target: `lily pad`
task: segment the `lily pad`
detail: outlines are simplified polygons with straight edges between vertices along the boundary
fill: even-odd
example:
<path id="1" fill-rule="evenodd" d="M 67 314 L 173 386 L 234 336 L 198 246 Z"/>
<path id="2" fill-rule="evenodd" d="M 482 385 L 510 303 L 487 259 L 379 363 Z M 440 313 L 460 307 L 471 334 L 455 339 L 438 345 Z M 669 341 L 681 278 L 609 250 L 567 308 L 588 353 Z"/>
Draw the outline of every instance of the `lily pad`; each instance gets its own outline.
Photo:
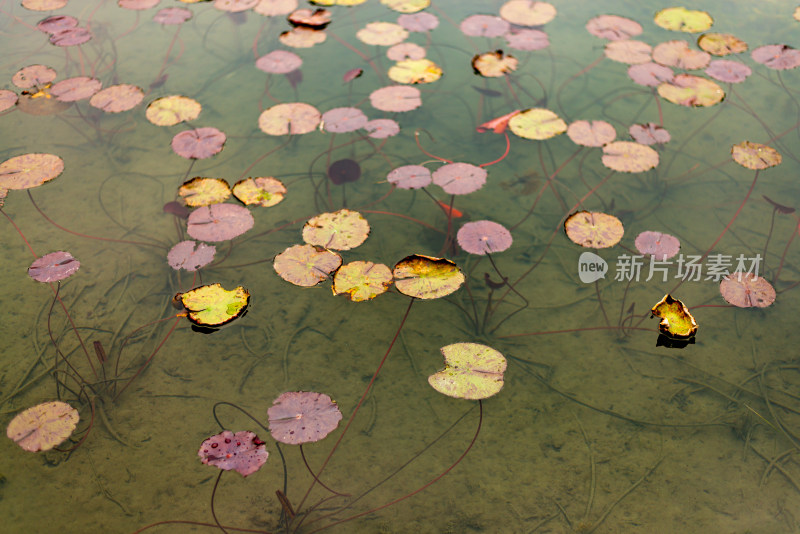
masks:
<path id="1" fill-rule="evenodd" d="M 648 123 L 646 124 L 634 124 L 629 128 L 629 132 L 632 138 L 638 143 L 643 145 L 664 144 L 670 141 L 671 137 L 668 131 L 660 125 L 653 123 Z"/>
<path id="2" fill-rule="evenodd" d="M 620 220 L 616 216 L 598 212 L 578 211 L 567 218 L 564 224 L 566 233 L 570 240 L 584 247 L 597 249 L 608 248 L 618 243 L 624 234 L 624 229 Z"/>
<path id="3" fill-rule="evenodd" d="M 57 401 L 51 401 L 34 406 L 18 414 L 12 419 L 7 428 L 7 436 L 25 450 L 33 452 L 50 450 L 64 441 L 72 434 L 79 420 L 78 411 L 65 402 Z"/>
<path id="4" fill-rule="evenodd" d="M 510 23 L 497 16 L 485 15 L 476 14 L 469 16 L 462 21 L 459 27 L 464 35 L 475 37 L 487 37 L 489 38 L 502 36 L 510 30 Z"/>
<path id="5" fill-rule="evenodd" d="M 407 42 L 403 42 L 389 48 L 386 53 L 388 58 L 394 61 L 401 61 L 409 59 L 416 60 L 425 58 L 426 54 L 426 50 L 421 46 L 414 43 Z"/>
<path id="6" fill-rule="evenodd" d="M 334 252 L 312 245 L 307 244 L 303 245 L 296 245 L 289 247 L 275 257 L 273 266 L 277 274 L 286 281 L 302 287 L 311 287 L 328 278 L 342 263 L 342 258 Z"/>
<path id="7" fill-rule="evenodd" d="M 713 19 L 706 11 L 690 10 L 683 7 L 670 7 L 657 12 L 654 18 L 654 22 L 659 26 L 665 29 L 669 30 L 693 33 L 701 32 L 710 28 L 713 23 Z"/>
<path id="8" fill-rule="evenodd" d="M 367 261 L 355 261 L 341 266 L 335 273 L 332 288 L 334 295 L 348 294 L 352 302 L 360 302 L 372 299 L 388 290 L 392 283 L 392 271 L 388 266 Z"/>
<path id="9" fill-rule="evenodd" d="M 10 158 L 0 165 L 0 190 L 7 190 L 11 189 L 18 190 L 36 187 L 59 176 L 64 168 L 64 162 L 59 156 L 43 153 L 30 153 Z"/>
<path id="10" fill-rule="evenodd" d="M 686 70 L 700 69 L 706 67 L 709 63 L 711 57 L 709 53 L 692 49 L 686 41 L 682 40 L 673 40 L 658 44 L 653 50 L 652 55 L 653 61 L 659 64 Z"/>
<path id="11" fill-rule="evenodd" d="M 540 50 L 548 47 L 550 43 L 548 35 L 543 31 L 532 29 L 511 29 L 504 37 L 509 47 L 517 50 L 528 51 Z"/>
<path id="12" fill-rule="evenodd" d="M 432 181 L 432 176 L 430 170 L 426 167 L 418 165 L 405 165 L 394 169 L 387 174 L 387 181 L 392 184 L 401 189 L 418 189 L 428 186 Z"/>
<path id="13" fill-rule="evenodd" d="M 369 234 L 370 228 L 368 222 L 360 213 L 346 209 L 342 209 L 336 212 L 320 214 L 308 220 L 303 229 L 303 240 L 310 245 L 315 245 L 334 250 L 349 250 L 358 246 L 364 242 Z"/>
<path id="14" fill-rule="evenodd" d="M 432 175 L 433 183 L 440 186 L 447 194 L 468 194 L 478 190 L 486 183 L 487 173 L 486 169 L 467 163 L 458 162 L 443 165 L 436 170 Z"/>
<path id="15" fill-rule="evenodd" d="M 266 449 L 266 444 L 258 438 L 256 434 L 250 431 L 240 431 L 235 433 L 229 430 L 225 430 L 220 433 L 205 439 L 197 453 L 203 464 L 212 465 L 223 470 L 235 470 L 245 477 L 259 470 L 263 464 L 267 461 L 269 453 Z"/>
<path id="16" fill-rule="evenodd" d="M 368 137 L 378 139 L 384 139 L 398 134 L 400 130 L 399 124 L 395 121 L 391 119 L 374 119 L 364 124 L 363 129 L 368 132 Z"/>
<path id="17" fill-rule="evenodd" d="M 426 12 L 420 12 L 422 13 L 409 14 L 405 14 L 398 17 L 398 23 L 404 28 L 409 31 L 418 32 L 426 32 L 435 29 L 439 23 L 438 18 L 433 14 Z"/>
<path id="18" fill-rule="evenodd" d="M 657 90 L 659 95 L 672 103 L 688 107 L 706 107 L 714 105 L 722 101 L 725 96 L 723 89 L 713 81 L 700 77 L 688 74 L 678 74 L 669 82 L 665 82 L 659 85 Z"/>
<path id="19" fill-rule="evenodd" d="M 367 45 L 376 45 L 391 46 L 399 43 L 405 40 L 408 36 L 408 31 L 398 24 L 386 22 L 370 22 L 363 28 L 356 32 L 356 37 Z"/>
<path id="20" fill-rule="evenodd" d="M 275 50 L 257 59 L 255 66 L 259 69 L 268 73 L 285 74 L 293 71 L 299 68 L 302 64 L 302 59 L 296 54 L 292 52 L 284 50 Z"/>
<path id="21" fill-rule="evenodd" d="M 381 0 L 381 4 L 386 5 L 388 8 L 401 13 L 415 13 L 430 6 L 432 0 Z"/>
<path id="22" fill-rule="evenodd" d="M 34 64 L 23 68 L 16 72 L 12 77 L 12 82 L 16 87 L 25 89 L 42 86 L 52 81 L 56 78 L 57 74 L 55 70 L 44 65 L 38 64 Z"/>
<path id="23" fill-rule="evenodd" d="M 674 77 L 674 73 L 671 68 L 648 61 L 649 62 L 631 65 L 628 69 L 628 76 L 637 84 L 648 87 L 655 87 L 664 82 L 670 82 Z"/>
<path id="24" fill-rule="evenodd" d="M 319 441 L 325 437 L 337 427 L 343 417 L 336 403 L 326 393 L 302 392 L 285 392 L 273 401 L 273 405 L 268 409 L 269 429 L 272 436 L 278 442 L 289 444 L 300 444 Z"/>
<path id="25" fill-rule="evenodd" d="M 89 101 L 90 105 L 109 113 L 116 113 L 126 111 L 131 109 L 138 105 L 144 98 L 144 91 L 139 87 L 129 84 L 119 84 L 107 87 L 94 94 Z"/>
<path id="26" fill-rule="evenodd" d="M 729 303 L 739 307 L 766 307 L 771 305 L 776 299 L 776 292 L 773 286 L 763 277 L 759 277 L 752 273 L 745 273 L 738 271 L 724 277 L 720 283 L 720 291 L 723 298 Z"/>
<path id="27" fill-rule="evenodd" d="M 546 2 L 530 0 L 509 0 L 500 7 L 499 14 L 505 20 L 513 24 L 520 26 L 540 26 L 549 22 L 555 18 L 556 14 L 556 8 L 552 5 Z"/>
<path id="28" fill-rule="evenodd" d="M 628 18 L 615 15 L 600 15 L 589 20 L 585 27 L 590 34 L 600 38 L 607 39 L 613 41 L 629 39 L 641 34 L 643 30 L 641 25 L 637 22 Z"/>
<path id="29" fill-rule="evenodd" d="M 466 222 L 459 230 L 457 234 L 457 240 L 461 248 L 470 254 L 483 255 L 488 253 L 501 252 L 508 249 L 512 243 L 512 236 L 509 230 L 500 224 L 489 220 Z"/>
<path id="30" fill-rule="evenodd" d="M 188 218 L 187 233 L 197 240 L 209 242 L 217 242 L 230 240 L 244 233 L 254 226 L 254 220 L 252 214 L 244 207 L 231 204 L 214 204 L 210 206 L 203 206 L 193 211 Z"/>
<path id="31" fill-rule="evenodd" d="M 752 74 L 751 68 L 737 61 L 727 60 L 715 60 L 710 62 L 709 66 L 705 69 L 705 73 L 716 80 L 728 83 L 741 83 Z"/>
<path id="32" fill-rule="evenodd" d="M 332 109 L 322 114 L 321 118 L 325 131 L 337 133 L 345 133 L 355 131 L 361 129 L 367 122 L 367 117 L 360 109 L 352 107 L 342 107 Z"/>
<path id="33" fill-rule="evenodd" d="M 602 161 L 605 166 L 611 169 L 621 172 L 644 172 L 657 166 L 659 162 L 658 152 L 648 146 L 637 143 L 626 141 L 618 141 L 607 144 L 603 148 L 603 152 Z"/>
<path id="34" fill-rule="evenodd" d="M 414 110 L 422 105 L 420 90 L 414 87 L 402 86 L 390 86 L 377 89 L 370 94 L 370 102 L 373 107 L 381 111 L 394 112 L 404 112 Z"/>
<path id="35" fill-rule="evenodd" d="M 183 269 L 192 272 L 208 264 L 213 260 L 216 250 L 215 246 L 197 242 L 190 240 L 185 240 L 173 246 L 168 253 L 167 260 L 170 266 L 176 270 Z"/>
<path id="36" fill-rule="evenodd" d="M 543 140 L 551 138 L 561 134 L 568 130 L 565 122 L 553 112 L 547 109 L 541 108 L 532 108 L 521 112 L 512 117 L 509 122 L 509 127 L 513 133 L 520 137 L 536 140 Z"/>
<path id="37" fill-rule="evenodd" d="M 287 191 L 285 185 L 279 180 L 273 177 L 256 177 L 239 181 L 233 186 L 232 191 L 233 195 L 245 205 L 258 205 L 264 207 L 271 207 L 276 205 L 282 201 Z"/>
<path id="38" fill-rule="evenodd" d="M 152 123 L 159 126 L 171 126 L 184 121 L 191 121 L 198 117 L 202 107 L 200 103 L 191 98 L 178 95 L 174 95 L 156 99 L 149 104 L 146 109 L 146 118 Z"/>
<path id="39" fill-rule="evenodd" d="M 502 50 L 497 51 L 484 53 L 474 56 L 471 62 L 474 72 L 484 77 L 501 77 L 516 70 L 519 61 L 513 56 L 504 54 Z"/>
<path id="40" fill-rule="evenodd" d="M 244 287 L 238 286 L 232 290 L 226 290 L 218 283 L 198 287 L 181 294 L 180 299 L 187 311 L 189 321 L 196 325 L 206 327 L 218 327 L 228 323 L 243 315 L 249 303 L 250 294 Z"/>
<path id="41" fill-rule="evenodd" d="M 445 369 L 429 376 L 428 380 L 430 385 L 439 392 L 452 397 L 473 400 L 488 398 L 498 393 L 504 385 L 504 375 L 507 365 L 505 357 L 498 351 L 488 346 L 476 343 L 456 343 L 440 348 L 445 360 Z"/>
<path id="42" fill-rule="evenodd" d="M 36 259 L 28 269 L 28 275 L 33 279 L 40 282 L 47 283 L 66 279 L 79 269 L 81 263 L 68 252 L 58 251 L 48 254 Z"/>
<path id="43" fill-rule="evenodd" d="M 648 44 L 642 41 L 630 40 L 611 41 L 605 47 L 604 52 L 605 56 L 611 60 L 631 65 L 650 62 L 652 47 Z"/>
<path id="44" fill-rule="evenodd" d="M 208 158 L 220 152 L 224 146 L 226 139 L 225 133 L 213 127 L 204 127 L 181 132 L 173 137 L 171 144 L 172 150 L 180 156 L 189 159 L 203 159 Z"/>
<path id="45" fill-rule="evenodd" d="M 102 83 L 97 79 L 85 76 L 79 76 L 60 81 L 53 85 L 50 92 L 53 97 L 62 102 L 73 102 L 89 98 L 98 92 L 102 88 Z"/>
<path id="46" fill-rule="evenodd" d="M 228 184 L 224 179 L 218 178 L 195 177 L 181 185 L 178 190 L 178 195 L 183 198 L 185 204 L 190 207 L 195 207 L 206 206 L 223 202 L 231 196 L 231 190 Z"/>
<path id="47" fill-rule="evenodd" d="M 407 84 L 423 84 L 435 82 L 442 77 L 442 70 L 437 64 L 430 60 L 424 59 L 410 59 L 399 61 L 388 70 L 388 77 L 395 82 Z"/>
<path id="48" fill-rule="evenodd" d="M 704 51 L 716 56 L 723 56 L 745 52 L 748 48 L 747 43 L 730 34 L 710 32 L 700 36 L 697 41 L 698 46 Z"/>
<path id="49" fill-rule="evenodd" d="M 739 164 L 749 169 L 756 170 L 764 169 L 775 166 L 780 164 L 782 160 L 781 154 L 773 148 L 763 144 L 744 141 L 741 143 L 732 146 L 731 152 L 732 158 Z"/>
<path id="50" fill-rule="evenodd" d="M 567 134 L 572 141 L 577 144 L 583 146 L 600 147 L 613 141 L 616 137 L 616 131 L 612 125 L 605 121 L 594 120 L 596 121 L 578 120 L 570 124 L 567 130 Z"/>
<path id="51" fill-rule="evenodd" d="M 692 337 L 697 333 L 698 325 L 686 306 L 681 301 L 673 298 L 668 293 L 664 298 L 655 305 L 651 310 L 652 316 L 656 316 L 661 318 L 659 329 L 662 334 L 672 339 L 686 340 Z"/>
<path id="52" fill-rule="evenodd" d="M 309 48 L 322 43 L 327 39 L 326 32 L 305 27 L 296 27 L 279 35 L 279 41 L 284 45 L 295 48 Z"/>
<path id="53" fill-rule="evenodd" d="M 422 299 L 434 299 L 448 295 L 459 289 L 465 281 L 465 277 L 459 268 L 450 260 L 415 254 L 407 257 L 397 263 L 392 271 L 396 287 L 399 292 L 412 297 Z"/>
<path id="54" fill-rule="evenodd" d="M 776 44 L 774 45 L 765 45 L 757 48 L 752 51 L 751 56 L 754 61 L 774 70 L 786 70 L 795 68 L 800 65 L 800 51 L 790 46 L 783 44 Z"/>
<path id="55" fill-rule="evenodd" d="M 289 134 L 296 135 L 308 133 L 316 129 L 321 119 L 321 114 L 314 106 L 300 102 L 279 104 L 267 109 L 261 113 L 258 120 L 259 128 L 267 134 L 276 136 Z"/>
<path id="56" fill-rule="evenodd" d="M 635 243 L 636 248 L 641 254 L 653 256 L 659 261 L 663 261 L 673 257 L 680 251 L 680 241 L 675 237 L 671 235 L 653 231 L 645 231 L 636 236 Z"/>

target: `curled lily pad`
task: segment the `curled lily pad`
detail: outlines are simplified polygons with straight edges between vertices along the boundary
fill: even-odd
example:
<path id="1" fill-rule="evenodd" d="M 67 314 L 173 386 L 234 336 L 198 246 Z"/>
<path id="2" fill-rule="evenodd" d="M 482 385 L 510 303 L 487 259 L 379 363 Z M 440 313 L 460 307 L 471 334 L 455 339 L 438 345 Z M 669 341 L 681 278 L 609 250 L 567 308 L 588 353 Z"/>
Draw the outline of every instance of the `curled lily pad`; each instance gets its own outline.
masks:
<path id="1" fill-rule="evenodd" d="M 279 396 L 268 410 L 269 428 L 272 437 L 277 441 L 288 444 L 301 444 L 321 440 L 337 427 L 342 415 L 335 401 L 325 394 L 313 392 L 286 392 Z"/>
<path id="2" fill-rule="evenodd" d="M 308 220 L 303 229 L 303 240 L 309 244 L 335 250 L 349 250 L 358 246 L 366 240 L 370 230 L 369 224 L 360 213 L 345 208 L 336 212 L 320 214 Z"/>
<path id="3" fill-rule="evenodd" d="M 30 266 L 28 270 L 28 275 L 33 279 L 40 282 L 47 283 L 66 279 L 79 269 L 81 263 L 68 252 L 59 251 L 50 253 L 35 260 Z"/>
<path id="4" fill-rule="evenodd" d="M 399 292 L 412 297 L 422 299 L 433 299 L 443 297 L 456 291 L 465 282 L 465 277 L 459 268 L 450 260 L 415 254 L 407 257 L 396 264 L 393 270 L 393 275 L 396 287 Z"/>
<path id="5" fill-rule="evenodd" d="M 720 291 L 723 298 L 729 303 L 739 307 L 766 307 L 771 305 L 776 299 L 776 292 L 773 286 L 763 277 L 759 277 L 752 273 L 737 271 L 724 277 L 720 283 Z"/>
<path id="6" fill-rule="evenodd" d="M 50 450 L 64 441 L 72 434 L 79 420 L 79 412 L 65 402 L 53 401 L 37 405 L 17 414 L 7 426 L 7 436 L 25 450 L 33 452 Z"/>
<path id="7" fill-rule="evenodd" d="M 354 261 L 340 267 L 335 273 L 332 288 L 334 295 L 347 294 L 353 302 L 360 302 L 372 299 L 388 290 L 392 283 L 392 270 L 385 265 L 366 261 Z"/>
<path id="8" fill-rule="evenodd" d="M 235 470 L 245 477 L 259 470 L 262 465 L 267 461 L 269 453 L 266 449 L 266 444 L 258 438 L 256 434 L 250 431 L 241 431 L 234 433 L 230 429 L 205 439 L 197 453 L 203 464 L 212 465 L 223 470 Z"/>
<path id="9" fill-rule="evenodd" d="M 249 303 L 250 293 L 240 285 L 232 290 L 226 290 L 218 283 L 201 286 L 181 294 L 180 299 L 187 311 L 189 321 L 196 325 L 206 327 L 218 327 L 228 323 L 243 315 Z"/>
<path id="10" fill-rule="evenodd" d="M 274 206 L 282 201 L 287 191 L 285 185 L 279 180 L 273 177 L 258 177 L 256 178 L 249 178 L 240 181 L 235 184 L 232 189 L 233 195 L 239 200 L 246 205 L 258 205 L 264 207 L 269 207 Z"/>
<path id="11" fill-rule="evenodd" d="M 223 202 L 231 196 L 231 190 L 228 184 L 224 179 L 218 178 L 195 177 L 181 185 L 178 190 L 178 195 L 183 198 L 184 202 L 187 206 L 193 207 L 206 206 Z"/>
<path id="12" fill-rule="evenodd" d="M 652 316 L 656 316 L 661 318 L 659 329 L 662 334 L 673 339 L 688 339 L 694 336 L 698 330 L 698 325 L 686 306 L 681 301 L 673 298 L 668 293 L 664 298 L 655 305 L 651 310 Z"/>
<path id="13" fill-rule="evenodd" d="M 775 166 L 781 163 L 782 157 L 778 151 L 771 147 L 758 143 L 744 141 L 733 146 L 731 150 L 732 158 L 739 164 L 749 169 L 755 170 L 764 169 Z"/>
<path id="14" fill-rule="evenodd" d="M 570 240 L 584 247 L 598 249 L 611 247 L 620 241 L 624 233 L 624 229 L 620 220 L 612 215 L 598 212 L 578 211 L 567 218 L 564 224 L 566 233 Z"/>
<path id="15" fill-rule="evenodd" d="M 446 367 L 428 378 L 429 384 L 439 392 L 452 397 L 475 400 L 488 398 L 498 393 L 504 385 L 504 374 L 507 364 L 505 357 L 498 351 L 488 346 L 475 343 L 455 343 L 441 348 Z"/>
<path id="16" fill-rule="evenodd" d="M 307 244 L 305 245 L 296 245 L 289 247 L 275 257 L 273 266 L 277 274 L 286 281 L 302 287 L 311 287 L 328 278 L 342 263 L 342 258 L 334 252 Z"/>

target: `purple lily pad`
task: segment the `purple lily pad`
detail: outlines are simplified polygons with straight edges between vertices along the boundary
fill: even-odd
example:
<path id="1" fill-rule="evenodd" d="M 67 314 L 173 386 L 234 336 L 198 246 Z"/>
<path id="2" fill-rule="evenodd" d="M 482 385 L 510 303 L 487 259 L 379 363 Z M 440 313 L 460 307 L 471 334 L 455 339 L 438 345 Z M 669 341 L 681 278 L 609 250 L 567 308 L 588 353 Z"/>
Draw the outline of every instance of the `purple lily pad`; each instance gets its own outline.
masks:
<path id="1" fill-rule="evenodd" d="M 218 129 L 211 127 L 204 127 L 178 133 L 173 138 L 171 144 L 173 151 L 180 156 L 189 159 L 203 159 L 211 157 L 221 151 L 226 140 L 226 135 Z"/>
<path id="2" fill-rule="evenodd" d="M 284 74 L 291 72 L 299 68 L 302 64 L 302 59 L 296 54 L 292 52 L 284 50 L 275 50 L 260 57 L 255 64 L 257 68 L 267 73 Z"/>
<path id="3" fill-rule="evenodd" d="M 510 23 L 499 17 L 488 15 L 473 15 L 464 19 L 460 25 L 460 30 L 466 35 L 476 37 L 498 37 L 507 33 L 510 28 Z"/>
<path id="4" fill-rule="evenodd" d="M 419 32 L 426 32 L 435 29 L 439 24 L 438 18 L 433 14 L 425 12 L 419 12 L 412 14 L 406 14 L 399 16 L 397 20 L 398 24 L 408 31 Z"/>
<path id="5" fill-rule="evenodd" d="M 478 190 L 486 183 L 487 171 L 480 167 L 470 164 L 458 162 L 449 164 L 443 165 L 432 174 L 433 182 L 443 188 L 444 191 L 449 194 L 467 194 Z"/>
<path id="6" fill-rule="evenodd" d="M 179 243 L 172 247 L 168 254 L 167 259 L 169 264 L 173 269 L 178 270 L 182 268 L 188 271 L 195 271 L 199 268 L 205 266 L 213 260 L 216 249 L 215 246 L 188 240 Z"/>
<path id="7" fill-rule="evenodd" d="M 63 280 L 67 278 L 77 271 L 80 266 L 80 262 L 67 252 L 61 251 L 57 251 L 38 258 L 32 263 L 28 270 L 28 275 L 34 280 L 45 283 Z"/>
<path id="8" fill-rule="evenodd" d="M 235 433 L 226 430 L 218 434 L 210 437 L 205 440 L 198 451 L 198 455 L 201 459 L 203 464 L 212 465 L 223 470 L 235 470 L 245 477 L 259 470 L 262 465 L 267 461 L 269 455 L 264 442 L 259 439 L 256 434 L 250 431 L 240 431 Z"/>
<path id="9" fill-rule="evenodd" d="M 468 253 L 478 255 L 484 255 L 488 253 L 500 252 L 509 248 L 512 243 L 512 236 L 509 230 L 498 223 L 487 220 L 482 220 L 465 223 L 459 230 L 457 234 L 457 239 L 460 247 Z"/>
<path id="10" fill-rule="evenodd" d="M 168 25 L 177 25 L 187 21 L 192 17 L 192 12 L 188 9 L 177 7 L 170 7 L 168 8 L 164 8 L 158 11 L 154 16 L 153 20 L 157 23 Z"/>
<path id="11" fill-rule="evenodd" d="M 60 31 L 78 26 L 79 21 L 74 17 L 67 15 L 57 15 L 55 16 L 47 17 L 38 23 L 36 27 L 42 32 L 52 34 Z"/>
<path id="12" fill-rule="evenodd" d="M 649 123 L 645 124 L 634 124 L 629 128 L 629 132 L 632 138 L 638 143 L 646 145 L 659 144 L 664 144 L 670 141 L 671 137 L 668 131 L 660 125 L 653 123 Z"/>
<path id="13" fill-rule="evenodd" d="M 311 392 L 286 392 L 279 396 L 268 410 L 269 427 L 271 435 L 276 441 L 289 444 L 301 444 L 321 440 L 337 427 L 342 415 L 334 401 L 326 394 Z"/>
<path id="14" fill-rule="evenodd" d="M 645 255 L 652 255 L 657 260 L 663 261 L 676 255 L 680 249 L 680 242 L 676 237 L 658 232 L 652 231 L 646 231 L 641 233 L 636 237 L 635 242 L 636 249 L 641 253 Z"/>
<path id="15" fill-rule="evenodd" d="M 101 89 L 102 84 L 98 79 L 85 76 L 79 76 L 59 81 L 53 85 L 50 91 L 51 95 L 61 102 L 72 102 L 92 97 L 95 94 Z"/>
<path id="16" fill-rule="evenodd" d="M 391 119 L 375 119 L 364 124 L 363 128 L 368 132 L 368 137 L 372 138 L 383 139 L 396 135 L 401 130 L 397 122 Z"/>
<path id="17" fill-rule="evenodd" d="M 705 70 L 707 75 L 719 81 L 730 83 L 739 83 L 744 81 L 747 77 L 751 75 L 752 71 L 748 66 L 736 61 L 719 59 L 721 60 L 713 60 Z"/>
<path id="18" fill-rule="evenodd" d="M 387 178 L 388 182 L 394 184 L 397 188 L 404 189 L 419 189 L 428 186 L 432 181 L 431 171 L 426 167 L 418 165 L 405 165 L 394 169 L 388 173 Z"/>
<path id="19" fill-rule="evenodd" d="M 753 60 L 775 70 L 785 70 L 794 68 L 800 65 L 800 51 L 787 45 L 780 44 L 760 46 L 752 51 L 751 56 Z"/>
<path id="20" fill-rule="evenodd" d="M 92 36 L 91 32 L 87 29 L 82 27 L 75 27 L 73 28 L 69 28 L 52 33 L 49 40 L 51 44 L 61 47 L 76 46 L 84 43 L 90 40 Z"/>
<path id="21" fill-rule="evenodd" d="M 247 208 L 232 204 L 214 204 L 209 206 L 203 206 L 193 211 L 189 216 L 187 231 L 189 235 L 198 240 L 209 242 L 217 242 L 230 240 L 248 231 L 254 224 L 254 218 Z"/>
<path id="22" fill-rule="evenodd" d="M 360 109 L 352 107 L 342 107 L 329 110 L 322 115 L 322 120 L 324 124 L 324 129 L 329 132 L 340 133 L 352 132 L 362 128 L 366 124 L 368 120 L 366 116 Z"/>

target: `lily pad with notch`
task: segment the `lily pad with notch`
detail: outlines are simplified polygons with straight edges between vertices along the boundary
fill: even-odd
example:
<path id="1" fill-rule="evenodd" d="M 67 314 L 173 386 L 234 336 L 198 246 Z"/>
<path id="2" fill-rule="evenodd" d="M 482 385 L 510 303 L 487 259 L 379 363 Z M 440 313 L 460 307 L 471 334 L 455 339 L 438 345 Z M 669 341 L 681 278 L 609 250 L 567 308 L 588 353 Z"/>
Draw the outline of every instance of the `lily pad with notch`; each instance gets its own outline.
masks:
<path id="1" fill-rule="evenodd" d="M 498 393 L 504 385 L 504 375 L 507 365 L 505 357 L 498 351 L 488 346 L 476 343 L 456 343 L 440 348 L 445 360 L 445 368 L 434 374 L 429 376 L 428 380 L 430 385 L 442 394 L 457 398 L 476 400 L 488 398 Z"/>
<path id="2" fill-rule="evenodd" d="M 370 300 L 381 294 L 386 292 L 392 283 L 392 271 L 388 266 L 367 261 L 355 261 L 341 266 L 334 274 L 332 288 L 334 295 L 347 294 L 352 302 L 361 302 Z"/>
<path id="3" fill-rule="evenodd" d="M 342 258 L 337 254 L 321 247 L 306 244 L 291 246 L 276 256 L 273 262 L 273 267 L 278 275 L 285 280 L 293 284 L 304 287 L 311 287 L 328 278 L 342 263 Z"/>
<path id="4" fill-rule="evenodd" d="M 66 279 L 78 270 L 81 263 L 68 252 L 62 251 L 56 251 L 48 254 L 36 259 L 28 269 L 28 275 L 33 279 L 40 282 L 47 283 Z"/>
<path id="5" fill-rule="evenodd" d="M 276 441 L 283 443 L 297 445 L 321 440 L 336 428 L 342 419 L 342 415 L 336 403 L 327 395 L 320 392 L 285 392 L 273 401 L 273 406 L 268 409 L 269 429 L 272 436 Z"/>
<path id="6" fill-rule="evenodd" d="M 436 299 L 450 294 L 459 289 L 465 280 L 465 276 L 454 262 L 447 259 L 415 254 L 401 260 L 394 266 L 393 273 L 396 288 L 401 293 L 418 299 Z"/>
<path id="7" fill-rule="evenodd" d="M 260 440 L 254 432 L 248 431 L 240 431 L 235 433 L 229 430 L 225 430 L 204 440 L 197 452 L 203 464 L 215 466 L 222 470 L 235 470 L 245 477 L 257 471 L 265 464 L 269 455 L 264 441 Z"/>
<path id="8" fill-rule="evenodd" d="M 232 290 L 226 290 L 218 283 L 208 285 L 203 285 L 180 294 L 180 300 L 188 312 L 187 317 L 192 324 L 202 328 L 204 332 L 214 331 L 240 317 L 246 313 L 250 297 L 249 292 L 243 286 L 238 286 Z"/>
<path id="9" fill-rule="evenodd" d="M 346 209 L 342 209 L 335 212 L 323 213 L 308 220 L 302 229 L 303 239 L 306 243 L 334 250 L 349 250 L 358 246 L 364 242 L 369 235 L 370 229 L 368 222 L 360 213 Z"/>
<path id="10" fill-rule="evenodd" d="M 7 436 L 23 449 L 31 452 L 46 451 L 51 449 L 60 444 L 70 436 L 76 427 L 79 420 L 78 411 L 65 402 L 59 401 L 53 401 L 36 405 L 21 412 L 14 417 L 7 427 Z"/>

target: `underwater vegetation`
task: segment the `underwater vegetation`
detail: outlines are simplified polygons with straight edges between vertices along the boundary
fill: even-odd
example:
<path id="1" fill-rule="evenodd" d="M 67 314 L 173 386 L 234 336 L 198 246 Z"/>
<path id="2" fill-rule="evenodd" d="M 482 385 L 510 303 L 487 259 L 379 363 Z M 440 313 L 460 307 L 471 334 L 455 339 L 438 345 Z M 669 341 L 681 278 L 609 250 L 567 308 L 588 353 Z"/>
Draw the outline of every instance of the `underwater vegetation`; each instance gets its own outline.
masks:
<path id="1" fill-rule="evenodd" d="M 573 2 L 401 0 L 235 0 L 193 1 L 0 0 L 0 205 L 3 331 L 0 341 L 0 411 L 6 431 L 0 468 L 0 508 L 10 531 L 111 532 L 682 532 L 795 531 L 800 528 L 800 361 L 798 357 L 800 153 L 800 52 L 796 47 L 800 8 L 727 7 L 711 1 L 685 7 L 618 0 L 591 6 Z"/>

